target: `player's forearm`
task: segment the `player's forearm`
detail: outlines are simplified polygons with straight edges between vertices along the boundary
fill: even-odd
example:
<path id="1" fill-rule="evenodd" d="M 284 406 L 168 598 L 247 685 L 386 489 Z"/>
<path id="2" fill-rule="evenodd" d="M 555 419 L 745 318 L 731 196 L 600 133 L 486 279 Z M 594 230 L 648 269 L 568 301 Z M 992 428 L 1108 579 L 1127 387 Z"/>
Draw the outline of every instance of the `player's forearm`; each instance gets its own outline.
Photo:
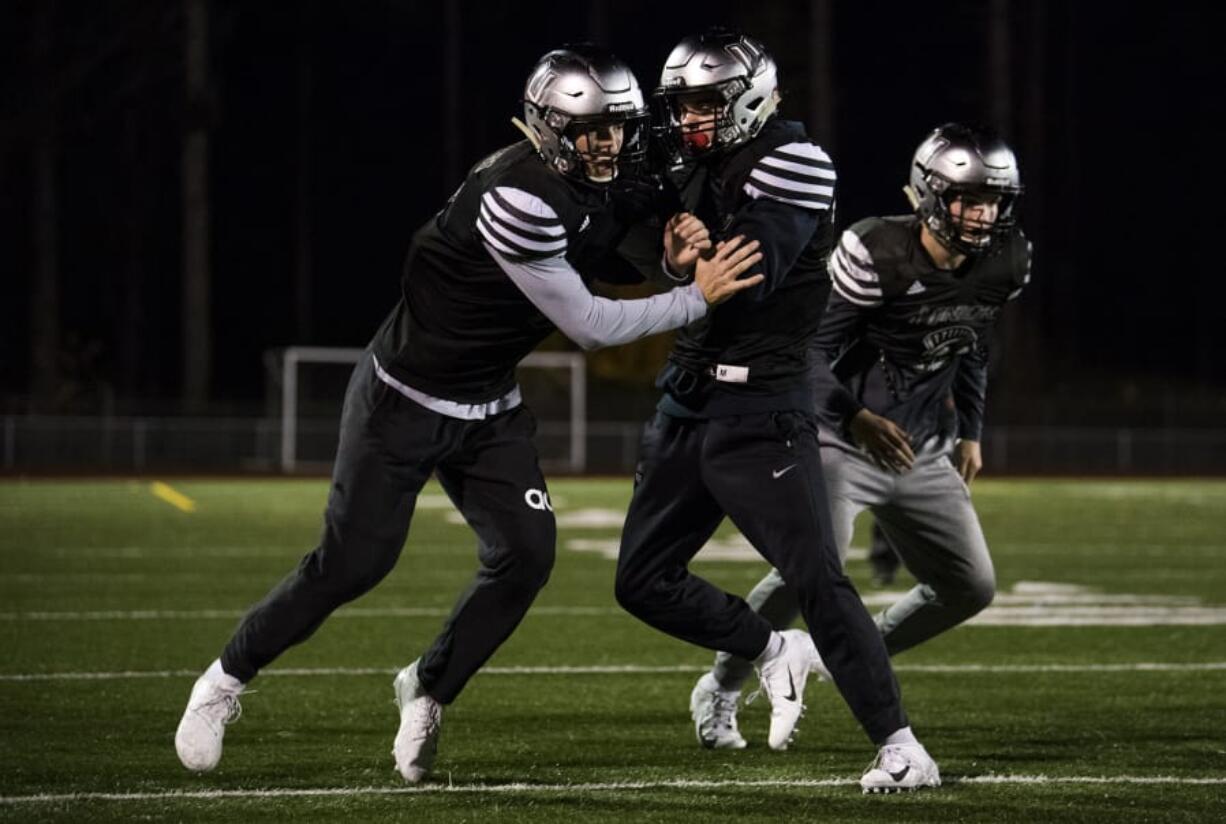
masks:
<path id="1" fill-rule="evenodd" d="M 624 343 L 686 325 L 704 316 L 709 308 L 698 286 L 692 284 L 646 298 L 631 300 L 612 300 L 592 295 L 577 272 L 561 256 L 537 261 L 513 262 L 491 251 L 493 257 L 512 281 L 539 310 L 565 335 L 585 349 L 595 349 Z"/>
<path id="2" fill-rule="evenodd" d="M 846 387 L 835 376 L 826 353 L 823 349 L 815 346 L 810 350 L 811 360 L 811 374 L 814 387 L 815 411 L 825 420 L 839 419 L 845 427 L 856 414 L 864 407 Z"/>
<path id="3" fill-rule="evenodd" d="M 972 441 L 981 441 L 986 402 L 987 372 L 986 353 L 973 353 L 973 356 L 964 356 L 958 365 L 953 387 L 953 397 L 957 418 L 959 438 Z"/>
<path id="4" fill-rule="evenodd" d="M 555 324 L 569 337 L 585 349 L 595 349 L 627 343 L 641 338 L 675 329 L 697 320 L 706 314 L 708 306 L 698 286 L 691 283 L 648 298 L 628 300 L 613 300 L 592 296 L 585 306 L 574 305 L 564 312 L 567 316 Z"/>
<path id="5" fill-rule="evenodd" d="M 827 219 L 828 212 L 821 213 L 770 200 L 756 200 L 749 203 L 739 211 L 726 232 L 725 237 L 743 235 L 749 240 L 759 241 L 763 259 L 753 270 L 764 275 L 763 284 L 746 291 L 751 299 L 762 300 L 779 287 L 812 238 L 819 225 L 819 219 Z"/>
<path id="6" fill-rule="evenodd" d="M 960 404 L 956 402 L 956 407 L 958 427 L 958 437 L 965 440 L 980 441 L 982 437 L 985 403 L 972 404 L 965 402 Z"/>
<path id="7" fill-rule="evenodd" d="M 845 427 L 864 406 L 835 375 L 836 362 L 846 371 L 848 358 L 854 363 L 862 359 L 867 351 L 863 339 L 865 320 L 865 311 L 846 300 L 836 291 L 831 290 L 816 337 L 810 351 L 820 411 L 825 411 L 827 419 L 836 418 L 842 421 Z"/>

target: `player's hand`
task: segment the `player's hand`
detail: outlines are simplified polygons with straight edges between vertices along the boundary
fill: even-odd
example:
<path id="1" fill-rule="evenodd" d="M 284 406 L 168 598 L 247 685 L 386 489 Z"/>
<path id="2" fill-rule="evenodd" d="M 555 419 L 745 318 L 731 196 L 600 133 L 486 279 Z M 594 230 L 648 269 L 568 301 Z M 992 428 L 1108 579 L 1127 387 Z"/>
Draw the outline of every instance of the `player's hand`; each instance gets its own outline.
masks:
<path id="1" fill-rule="evenodd" d="M 908 433 L 892 421 L 882 416 L 878 416 L 867 409 L 861 409 L 852 419 L 849 426 L 852 435 L 857 444 L 866 450 L 874 461 L 883 469 L 901 474 L 909 470 L 913 466 L 915 459 Z"/>
<path id="2" fill-rule="evenodd" d="M 675 215 L 666 223 L 664 230 L 664 247 L 669 269 L 678 274 L 689 274 L 702 253 L 712 249 L 712 244 L 707 228 L 701 220 L 692 214 L 683 212 Z"/>
<path id="3" fill-rule="evenodd" d="M 963 439 L 958 441 L 954 448 L 953 459 L 955 467 L 965 483 L 969 486 L 982 468 L 983 464 L 980 443 L 976 441 Z"/>
<path id="4" fill-rule="evenodd" d="M 759 244 L 757 240 L 746 243 L 744 236 L 738 236 L 716 244 L 714 253 L 707 257 L 699 256 L 695 263 L 695 280 L 708 304 L 713 305 L 723 302 L 738 292 L 756 285 L 764 280 L 764 276 L 758 273 L 741 279 L 742 274 L 761 261 L 763 256 L 758 250 Z"/>

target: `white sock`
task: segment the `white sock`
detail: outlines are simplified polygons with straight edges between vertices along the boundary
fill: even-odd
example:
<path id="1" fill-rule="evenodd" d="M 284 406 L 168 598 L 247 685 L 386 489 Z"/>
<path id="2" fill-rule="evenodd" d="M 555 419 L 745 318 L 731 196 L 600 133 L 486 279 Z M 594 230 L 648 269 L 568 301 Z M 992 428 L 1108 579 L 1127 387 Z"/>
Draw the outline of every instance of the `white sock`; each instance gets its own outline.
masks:
<path id="1" fill-rule="evenodd" d="M 701 677 L 699 682 L 701 687 L 709 691 L 713 691 L 723 693 L 727 695 L 740 695 L 740 686 L 728 687 L 720 683 L 713 672 L 709 671 Z"/>
<path id="2" fill-rule="evenodd" d="M 918 740 L 913 733 L 910 726 L 906 726 L 896 731 L 886 738 L 882 745 L 920 744 Z"/>
<path id="3" fill-rule="evenodd" d="M 221 686 L 228 691 L 240 692 L 244 689 L 245 684 L 233 676 L 225 672 L 219 659 L 216 659 L 206 670 L 204 675 Z"/>
<path id="4" fill-rule="evenodd" d="M 754 664 L 760 664 L 780 654 L 783 648 L 784 640 L 781 634 L 776 631 L 772 631 L 763 652 L 754 660 Z"/>

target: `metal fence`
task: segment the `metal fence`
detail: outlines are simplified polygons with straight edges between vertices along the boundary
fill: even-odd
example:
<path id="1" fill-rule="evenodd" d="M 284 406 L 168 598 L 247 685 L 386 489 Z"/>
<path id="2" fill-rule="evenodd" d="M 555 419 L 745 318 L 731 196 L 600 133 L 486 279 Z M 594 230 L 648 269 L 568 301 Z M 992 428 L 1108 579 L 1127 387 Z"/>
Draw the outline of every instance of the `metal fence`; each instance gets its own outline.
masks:
<path id="1" fill-rule="evenodd" d="M 0 470 L 10 473 L 278 472 L 281 467 L 282 428 L 280 418 L 93 417 L 39 416 L 6 416 L 0 420 Z M 988 427 L 984 437 L 985 469 L 993 474 L 1109 474 L 1226 475 L 1226 429 L 1046 427 Z M 536 439 L 547 471 L 568 472 L 578 465 L 586 473 L 628 473 L 634 470 L 641 422 L 588 422 L 583 464 L 574 463 L 572 429 L 568 422 L 542 420 Z M 326 472 L 336 447 L 337 419 L 300 419 L 296 436 L 300 472 Z"/>

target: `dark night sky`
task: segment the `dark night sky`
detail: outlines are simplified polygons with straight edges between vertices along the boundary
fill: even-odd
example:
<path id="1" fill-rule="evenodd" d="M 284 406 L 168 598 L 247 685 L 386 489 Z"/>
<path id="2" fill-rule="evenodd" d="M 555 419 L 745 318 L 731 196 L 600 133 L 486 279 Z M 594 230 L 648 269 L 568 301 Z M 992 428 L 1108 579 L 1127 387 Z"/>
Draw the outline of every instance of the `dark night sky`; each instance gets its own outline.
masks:
<path id="1" fill-rule="evenodd" d="M 527 71 L 541 52 L 596 32 L 631 64 L 645 88 L 653 85 L 661 61 L 678 37 L 712 22 L 736 25 L 761 38 L 780 63 L 785 115 L 816 123 L 809 111 L 809 3 L 460 3 L 460 134 L 449 155 L 444 83 L 445 8 L 443 2 L 257 3 L 222 0 L 211 7 L 214 366 L 210 392 L 219 402 L 256 403 L 263 388 L 262 350 L 291 343 L 362 346 L 395 300 L 400 263 L 413 229 L 433 213 L 458 183 L 461 167 L 517 137 L 510 125 Z M 1140 6 L 1032 1 L 1009 3 L 1011 95 L 1007 133 L 1018 152 L 1028 190 L 1022 220 L 1036 245 L 1035 283 L 1010 322 L 994 392 L 1007 398 L 1076 396 L 1151 405 L 1226 403 L 1226 295 L 1216 226 L 1223 189 L 1223 76 L 1220 37 L 1226 13 L 1179 2 Z M 62 336 L 77 378 L 110 386 L 123 404 L 154 406 L 178 393 L 181 205 L 179 160 L 184 112 L 180 4 L 152 0 L 88 4 L 59 0 L 52 29 L 60 217 L 58 221 Z M 834 130 L 815 135 L 829 147 L 840 169 L 839 222 L 906 210 L 900 191 L 912 149 L 929 128 L 953 118 L 990 119 L 987 1 L 908 4 L 835 0 L 833 26 Z M 36 2 L 21 0 L 0 8 L 0 344 L 0 403 L 17 410 L 30 387 L 30 285 L 34 270 L 32 155 L 41 101 L 30 66 Z M 301 330 L 293 301 L 299 161 L 306 158 L 313 308 Z M 310 105 L 299 109 L 305 81 Z"/>

